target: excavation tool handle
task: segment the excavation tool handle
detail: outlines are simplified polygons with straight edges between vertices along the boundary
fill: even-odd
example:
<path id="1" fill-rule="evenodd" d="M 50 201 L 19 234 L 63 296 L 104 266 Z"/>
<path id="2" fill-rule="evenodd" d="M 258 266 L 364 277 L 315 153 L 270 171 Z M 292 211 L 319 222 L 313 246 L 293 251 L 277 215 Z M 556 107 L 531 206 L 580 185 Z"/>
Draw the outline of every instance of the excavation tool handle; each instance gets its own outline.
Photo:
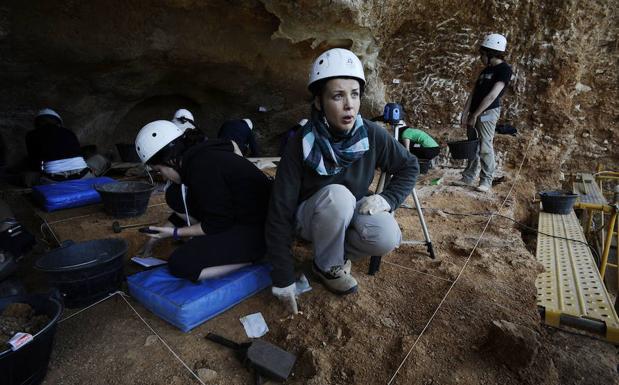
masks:
<path id="1" fill-rule="evenodd" d="M 115 233 L 119 233 L 124 229 L 139 227 L 148 226 L 156 224 L 157 222 L 142 223 L 126 225 L 120 225 L 119 221 L 114 221 L 112 224 L 112 228 L 114 232 Z"/>
<path id="2" fill-rule="evenodd" d="M 242 345 L 216 334 L 212 333 L 208 333 L 205 338 L 219 344 L 235 350 L 238 350 L 242 349 Z"/>
<path id="3" fill-rule="evenodd" d="M 159 231 L 151 229 L 148 227 L 143 227 L 137 230 L 141 233 L 150 234 L 159 234 Z"/>

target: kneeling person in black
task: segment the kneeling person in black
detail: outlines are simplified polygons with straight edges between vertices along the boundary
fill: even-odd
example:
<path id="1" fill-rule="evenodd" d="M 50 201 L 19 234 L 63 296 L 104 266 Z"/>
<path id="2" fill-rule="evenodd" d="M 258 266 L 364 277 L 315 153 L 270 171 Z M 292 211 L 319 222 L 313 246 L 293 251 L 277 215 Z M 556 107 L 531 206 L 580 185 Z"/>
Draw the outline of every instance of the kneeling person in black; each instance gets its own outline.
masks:
<path id="1" fill-rule="evenodd" d="M 166 200 L 173 210 L 180 213 L 186 222 L 184 227 L 168 226 L 149 228 L 160 232 L 151 236 L 155 238 L 182 237 L 193 237 L 173 252 L 169 260 L 169 268 L 172 274 L 195 281 L 213 276 L 261 259 L 265 254 L 264 227 L 271 181 L 250 162 L 234 153 L 231 142 L 215 140 L 196 143 L 195 137 L 188 137 L 170 121 L 155 121 L 144 126 L 136 138 L 136 149 L 142 161 L 157 170 L 167 179 L 181 185 L 180 194 L 166 194 Z"/>

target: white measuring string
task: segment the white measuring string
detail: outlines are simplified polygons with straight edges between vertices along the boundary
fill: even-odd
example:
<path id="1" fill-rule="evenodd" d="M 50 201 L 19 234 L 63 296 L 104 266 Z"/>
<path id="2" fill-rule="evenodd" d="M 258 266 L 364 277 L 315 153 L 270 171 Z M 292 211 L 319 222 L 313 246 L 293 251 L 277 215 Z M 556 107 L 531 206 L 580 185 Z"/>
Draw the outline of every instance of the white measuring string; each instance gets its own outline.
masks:
<path id="1" fill-rule="evenodd" d="M 165 346 L 176 358 L 192 375 L 201 385 L 206 385 L 195 372 L 191 369 L 165 341 L 144 319 L 130 303 L 125 297 L 127 295 L 121 291 L 121 297 L 134 312 L 145 325 L 150 329 L 152 333 L 154 333 Z"/>
<path id="2" fill-rule="evenodd" d="M 411 353 L 434 319 L 436 315 L 446 300 L 447 297 L 458 281 L 468 264 L 473 254 L 484 235 L 495 214 L 496 213 L 500 213 L 511 194 L 515 185 L 519 178 L 521 170 L 527 157 L 529 149 L 533 140 L 536 135 L 533 133 L 531 138 L 530 138 L 520 165 L 511 187 L 508 193 L 499 208 L 497 212 L 491 214 L 474 246 L 466 260 L 458 275 L 452 283 L 422 330 L 415 340 L 413 344 L 388 382 L 387 385 L 391 385 L 399 372 L 404 365 Z"/>
<path id="3" fill-rule="evenodd" d="M 91 214 L 86 214 L 67 218 L 54 221 L 48 222 L 49 225 L 54 224 L 70 221 L 91 216 L 98 214 L 99 213 L 89 213 Z M 149 208 L 160 206 L 168 204 L 164 202 L 162 203 L 158 203 L 146 206 Z"/>
<path id="4" fill-rule="evenodd" d="M 100 303 L 105 301 L 110 298 L 118 294 L 119 294 L 123 293 L 121 291 L 117 291 L 112 293 L 100 300 L 66 317 L 58 321 L 59 324 L 83 312 Z"/>
<path id="5" fill-rule="evenodd" d="M 453 282 L 452 280 L 435 275 L 424 272 L 408 267 L 392 262 L 384 260 L 382 263 L 398 267 L 403 269 L 412 271 L 420 274 L 429 276 L 437 279 L 442 280 L 449 282 Z"/>
<path id="6" fill-rule="evenodd" d="M 137 311 L 130 303 L 125 297 L 129 295 L 120 290 L 110 294 L 106 297 L 71 315 L 58 321 L 60 323 L 65 321 L 102 302 L 103 302 L 116 295 L 119 295 L 137 316 L 164 345 L 172 354 L 191 374 L 201 385 L 206 385 L 199 377 L 180 357 L 165 341 L 146 321 Z"/>

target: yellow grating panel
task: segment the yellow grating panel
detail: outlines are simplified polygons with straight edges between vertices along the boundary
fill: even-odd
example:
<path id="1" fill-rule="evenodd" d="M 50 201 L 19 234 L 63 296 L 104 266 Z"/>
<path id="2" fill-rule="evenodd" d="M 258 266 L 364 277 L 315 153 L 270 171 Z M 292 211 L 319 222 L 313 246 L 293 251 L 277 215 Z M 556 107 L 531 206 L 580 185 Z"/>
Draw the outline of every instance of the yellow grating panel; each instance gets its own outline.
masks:
<path id="1" fill-rule="evenodd" d="M 600 190 L 598 185 L 595 179 L 592 174 L 578 173 L 576 179 L 576 180 L 573 184 L 573 191 L 575 194 L 579 194 L 579 202 L 583 203 L 600 204 L 607 204 L 607 201 Z"/>
<path id="2" fill-rule="evenodd" d="M 618 330 L 619 326 L 619 321 L 588 246 L 582 243 L 568 241 L 539 234 L 538 238 L 536 256 L 537 260 L 543 264 L 545 271 L 537 276 L 536 283 L 538 305 L 545 308 L 547 312 L 563 314 L 594 319 L 605 322 L 608 329 Z M 539 213 L 538 228 L 540 232 L 586 242 L 575 213 L 572 211 L 567 215 L 551 214 L 543 212 Z"/>

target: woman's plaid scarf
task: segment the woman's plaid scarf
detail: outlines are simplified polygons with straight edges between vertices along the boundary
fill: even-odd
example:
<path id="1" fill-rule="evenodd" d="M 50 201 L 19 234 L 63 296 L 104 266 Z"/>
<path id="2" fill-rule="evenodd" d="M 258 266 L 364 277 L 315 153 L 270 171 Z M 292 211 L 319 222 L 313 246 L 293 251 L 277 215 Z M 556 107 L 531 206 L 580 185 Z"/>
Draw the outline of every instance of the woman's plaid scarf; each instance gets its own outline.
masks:
<path id="1" fill-rule="evenodd" d="M 343 169 L 348 167 L 357 160 L 362 157 L 369 148 L 368 134 L 361 115 L 357 114 L 354 127 L 350 132 L 342 136 L 334 136 L 328 129 L 328 124 L 324 115 L 312 107 L 312 117 L 302 129 L 302 135 L 303 157 L 305 164 L 316 171 L 320 175 L 334 175 L 339 173 Z"/>

